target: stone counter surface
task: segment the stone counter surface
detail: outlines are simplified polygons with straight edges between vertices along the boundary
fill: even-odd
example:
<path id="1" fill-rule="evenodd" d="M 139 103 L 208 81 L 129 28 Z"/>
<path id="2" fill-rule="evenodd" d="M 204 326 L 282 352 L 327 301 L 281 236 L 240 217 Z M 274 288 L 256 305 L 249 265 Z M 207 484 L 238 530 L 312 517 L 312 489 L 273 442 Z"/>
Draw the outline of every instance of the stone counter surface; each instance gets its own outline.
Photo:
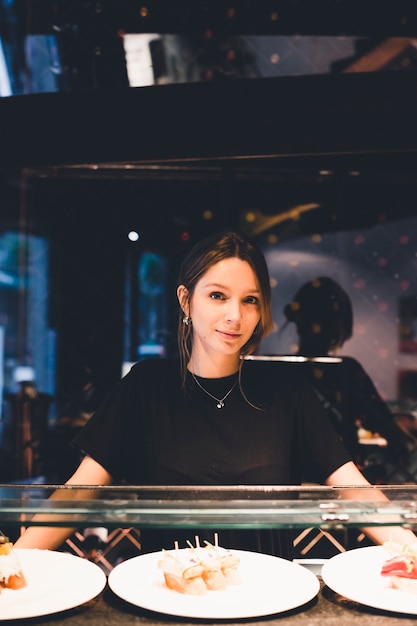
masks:
<path id="1" fill-rule="evenodd" d="M 19 626 L 24 624 L 58 626 L 162 626 L 167 623 L 172 626 L 190 624 L 261 624 L 273 626 L 357 626 L 359 619 L 361 626 L 415 626 L 417 616 L 389 613 L 366 607 L 350 601 L 332 592 L 329 588 L 322 584 L 318 597 L 302 607 L 282 614 L 255 619 L 241 620 L 192 620 L 158 614 L 143 610 L 123 601 L 113 594 L 109 588 L 105 589 L 102 594 L 85 605 L 59 614 L 17 621 L 7 623 Z"/>

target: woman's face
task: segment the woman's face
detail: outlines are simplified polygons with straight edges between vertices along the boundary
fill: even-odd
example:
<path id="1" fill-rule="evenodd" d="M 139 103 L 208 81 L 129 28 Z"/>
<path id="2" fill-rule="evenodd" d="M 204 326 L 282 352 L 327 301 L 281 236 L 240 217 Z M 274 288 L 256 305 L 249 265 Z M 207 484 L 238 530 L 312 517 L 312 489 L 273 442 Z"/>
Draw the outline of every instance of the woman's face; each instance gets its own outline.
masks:
<path id="1" fill-rule="evenodd" d="M 242 348 L 251 337 L 260 319 L 260 300 L 261 296 L 255 275 L 251 267 L 246 261 L 233 257 L 221 261 L 210 267 L 197 283 L 189 304 L 188 315 L 192 318 L 193 332 L 193 340 L 192 351 L 193 355 L 205 353 L 213 357 L 217 354 L 228 356 L 238 356 Z"/>

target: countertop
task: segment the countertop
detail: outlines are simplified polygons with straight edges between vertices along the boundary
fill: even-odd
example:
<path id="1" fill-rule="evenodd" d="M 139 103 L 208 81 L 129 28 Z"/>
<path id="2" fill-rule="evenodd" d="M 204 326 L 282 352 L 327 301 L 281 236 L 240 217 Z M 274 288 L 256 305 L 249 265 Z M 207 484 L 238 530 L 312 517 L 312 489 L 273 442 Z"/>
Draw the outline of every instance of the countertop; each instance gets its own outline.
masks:
<path id="1" fill-rule="evenodd" d="M 321 589 L 319 595 L 312 601 L 300 608 L 276 615 L 252 620 L 217 620 L 219 623 L 236 624 L 243 624 L 260 623 L 281 626 L 332 626 L 336 625 L 347 626 L 357 626 L 359 618 L 362 626 L 416 626 L 416 616 L 384 612 L 359 605 L 340 596 L 321 583 Z M 216 620 L 196 620 L 184 619 L 150 612 L 131 605 L 115 596 L 107 586 L 102 594 L 88 603 L 80 607 L 54 615 L 29 619 L 19 620 L 13 623 L 19 626 L 23 624 L 58 626 L 91 626 L 161 626 L 165 624 L 175 625 L 194 624 L 214 624 Z"/>

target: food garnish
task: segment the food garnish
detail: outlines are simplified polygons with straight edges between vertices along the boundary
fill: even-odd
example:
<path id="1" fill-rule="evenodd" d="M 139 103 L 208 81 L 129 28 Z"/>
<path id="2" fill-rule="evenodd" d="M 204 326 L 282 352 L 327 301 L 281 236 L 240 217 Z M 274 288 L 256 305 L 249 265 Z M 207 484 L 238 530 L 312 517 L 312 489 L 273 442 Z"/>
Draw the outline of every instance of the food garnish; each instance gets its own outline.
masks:
<path id="1" fill-rule="evenodd" d="M 195 538 L 196 546 L 187 541 L 188 548 L 180 550 L 176 541 L 174 550 L 164 551 L 158 565 L 163 571 L 166 584 L 169 588 L 181 593 L 197 595 L 202 595 L 210 591 L 218 591 L 226 589 L 230 585 L 235 585 L 241 583 L 238 568 L 240 560 L 237 554 L 218 545 L 217 533 L 214 545 L 206 541 L 204 547 L 200 546 L 199 537 Z"/>

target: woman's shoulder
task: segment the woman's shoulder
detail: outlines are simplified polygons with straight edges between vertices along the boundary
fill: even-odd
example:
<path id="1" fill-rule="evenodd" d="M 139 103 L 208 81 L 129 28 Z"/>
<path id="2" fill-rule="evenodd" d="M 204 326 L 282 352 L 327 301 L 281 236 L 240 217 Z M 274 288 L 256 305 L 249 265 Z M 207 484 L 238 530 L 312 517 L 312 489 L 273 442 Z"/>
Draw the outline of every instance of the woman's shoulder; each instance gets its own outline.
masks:
<path id="1" fill-rule="evenodd" d="M 156 374 L 178 374 L 180 365 L 178 359 L 170 358 L 151 357 L 134 363 L 127 375 L 128 376 L 133 378 L 147 376 L 147 375 L 152 376 Z"/>
<path id="2" fill-rule="evenodd" d="M 180 387 L 180 366 L 178 360 L 158 357 L 151 357 L 137 362 L 136 362 L 119 382 L 115 389 L 115 393 L 129 402 L 136 402 L 138 398 L 147 399 L 169 395 Z"/>
<path id="3" fill-rule="evenodd" d="M 356 358 L 348 356 L 341 357 L 342 361 L 342 365 L 344 368 L 344 370 L 349 372 L 351 376 L 354 376 L 359 379 L 369 378 L 369 376 L 364 368 L 360 362 Z"/>
<path id="4" fill-rule="evenodd" d="M 269 394 L 284 396 L 288 395 L 293 396 L 301 392 L 307 385 L 308 379 L 302 370 L 294 368 L 292 363 L 288 363 L 280 361 L 256 359 L 258 360 L 246 360 L 243 366 L 242 375 L 245 382 L 253 388 L 264 394 Z"/>

